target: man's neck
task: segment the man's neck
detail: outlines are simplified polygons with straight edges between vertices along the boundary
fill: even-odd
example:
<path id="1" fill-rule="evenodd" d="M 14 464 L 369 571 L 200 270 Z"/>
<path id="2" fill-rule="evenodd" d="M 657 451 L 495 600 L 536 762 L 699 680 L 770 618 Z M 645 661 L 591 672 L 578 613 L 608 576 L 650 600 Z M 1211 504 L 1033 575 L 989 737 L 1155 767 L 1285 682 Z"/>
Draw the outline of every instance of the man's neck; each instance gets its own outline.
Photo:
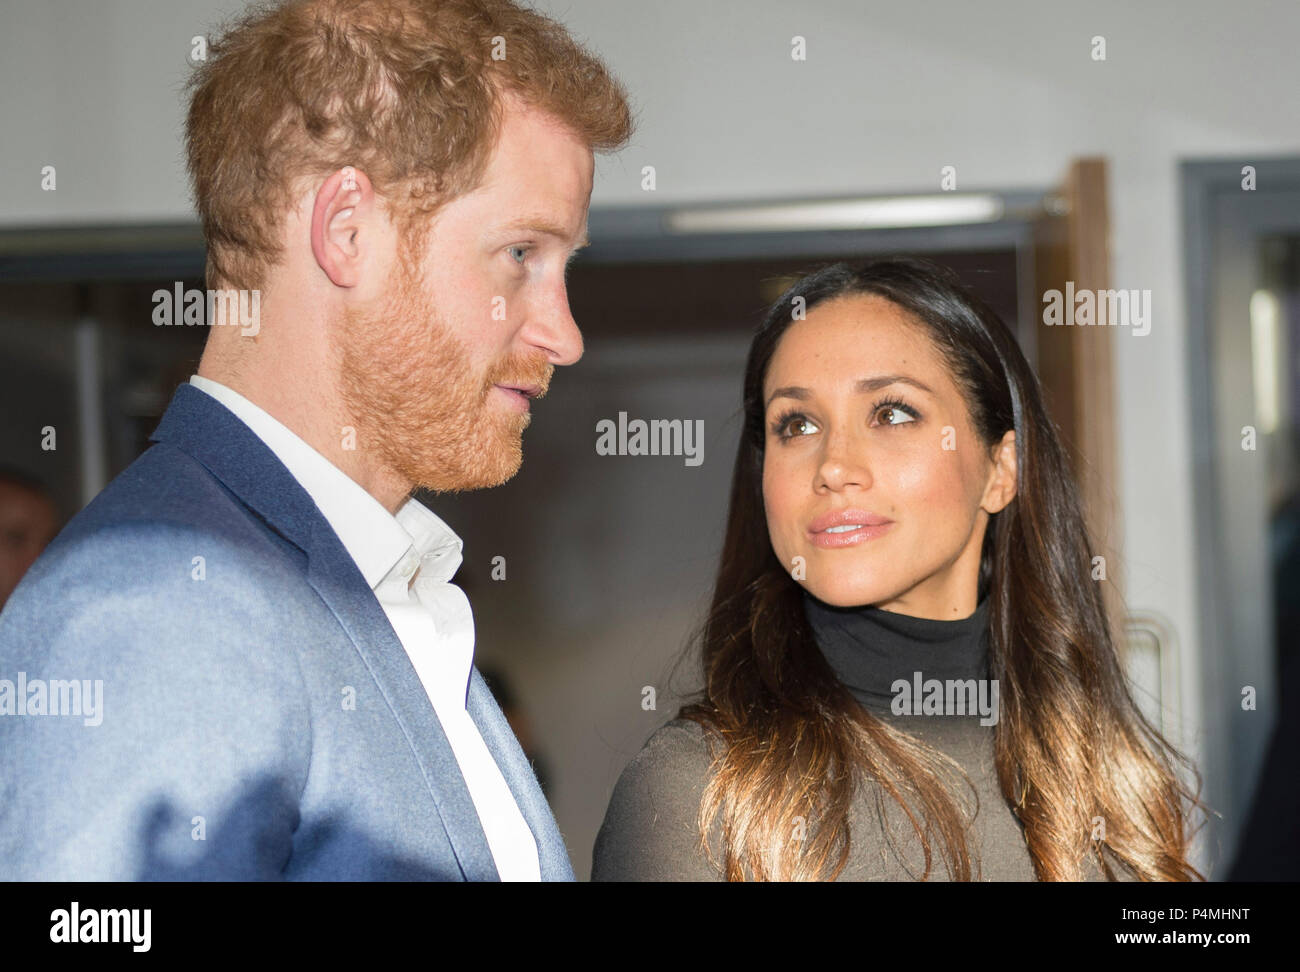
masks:
<path id="1" fill-rule="evenodd" d="M 312 387 L 310 396 L 298 392 L 299 387 L 293 380 L 259 381 L 245 367 L 236 372 L 205 353 L 198 367 L 198 376 L 219 383 L 238 393 L 286 427 L 374 497 L 390 514 L 395 514 L 411 493 L 411 484 L 404 482 L 401 476 L 381 463 L 367 461 L 367 454 L 355 448 L 356 433 L 347 434 L 351 424 L 344 419 L 331 385 L 328 389 L 317 384 Z M 345 447 L 345 440 L 354 443 L 352 448 Z"/>

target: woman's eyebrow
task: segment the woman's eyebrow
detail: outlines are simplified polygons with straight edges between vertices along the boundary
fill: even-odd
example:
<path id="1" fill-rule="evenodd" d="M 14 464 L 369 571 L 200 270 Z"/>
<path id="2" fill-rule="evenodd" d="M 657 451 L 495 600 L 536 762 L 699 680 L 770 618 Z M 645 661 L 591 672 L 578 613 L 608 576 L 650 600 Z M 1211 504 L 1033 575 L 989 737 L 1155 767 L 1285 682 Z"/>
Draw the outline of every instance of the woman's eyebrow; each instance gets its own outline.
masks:
<path id="1" fill-rule="evenodd" d="M 908 375 L 880 375 L 861 379 L 855 383 L 855 391 L 859 393 L 872 392 L 896 383 L 908 384 L 932 395 L 934 390 L 922 382 Z M 784 386 L 774 390 L 767 400 L 766 405 L 770 406 L 771 402 L 777 398 L 784 397 L 806 402 L 812 393 L 808 388 L 800 386 Z"/>
<path id="2" fill-rule="evenodd" d="M 906 375 L 883 375 L 861 379 L 856 383 L 855 390 L 859 392 L 874 391 L 895 383 L 907 384 L 933 395 L 932 389 L 921 381 Z"/>

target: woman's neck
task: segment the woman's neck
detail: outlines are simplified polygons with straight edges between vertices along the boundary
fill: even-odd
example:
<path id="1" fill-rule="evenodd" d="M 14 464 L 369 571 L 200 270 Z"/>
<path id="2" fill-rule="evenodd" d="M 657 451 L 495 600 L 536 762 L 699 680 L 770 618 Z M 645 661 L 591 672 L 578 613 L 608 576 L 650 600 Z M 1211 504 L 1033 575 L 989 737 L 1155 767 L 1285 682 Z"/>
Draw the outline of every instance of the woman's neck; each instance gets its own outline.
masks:
<path id="1" fill-rule="evenodd" d="M 900 680 L 910 686 L 936 680 L 944 682 L 988 679 L 988 601 L 982 600 L 970 616 L 954 620 L 938 620 L 899 614 L 873 606 L 841 608 L 825 604 L 805 590 L 803 596 L 805 613 L 820 650 L 839 680 L 868 708 L 888 710 L 898 696 Z"/>

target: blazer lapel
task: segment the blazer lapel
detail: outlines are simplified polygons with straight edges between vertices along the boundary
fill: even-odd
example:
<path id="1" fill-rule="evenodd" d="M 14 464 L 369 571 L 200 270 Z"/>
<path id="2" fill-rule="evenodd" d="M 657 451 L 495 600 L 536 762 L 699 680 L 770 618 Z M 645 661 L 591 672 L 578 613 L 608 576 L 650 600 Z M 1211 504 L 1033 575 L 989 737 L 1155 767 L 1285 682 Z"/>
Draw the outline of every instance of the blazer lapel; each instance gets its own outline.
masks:
<path id="1" fill-rule="evenodd" d="M 379 603 L 345 548 L 307 493 L 263 441 L 218 401 L 190 384 L 181 385 L 151 440 L 170 443 L 193 457 L 279 533 L 307 554 L 307 579 L 344 628 L 407 737 L 465 879 L 475 881 L 500 880 L 472 799 L 448 740 L 407 655 Z"/>
<path id="2" fill-rule="evenodd" d="M 475 807 L 453 751 L 419 678 L 377 599 L 327 522 L 322 518 L 308 554 L 308 579 L 344 627 L 407 735 L 466 881 L 496 881 L 500 878 Z"/>
<path id="3" fill-rule="evenodd" d="M 567 850 L 549 805 L 544 797 L 533 770 L 508 723 L 477 669 L 472 667 L 467 708 L 514 796 L 537 842 L 541 880 L 546 881 L 575 881 Z"/>

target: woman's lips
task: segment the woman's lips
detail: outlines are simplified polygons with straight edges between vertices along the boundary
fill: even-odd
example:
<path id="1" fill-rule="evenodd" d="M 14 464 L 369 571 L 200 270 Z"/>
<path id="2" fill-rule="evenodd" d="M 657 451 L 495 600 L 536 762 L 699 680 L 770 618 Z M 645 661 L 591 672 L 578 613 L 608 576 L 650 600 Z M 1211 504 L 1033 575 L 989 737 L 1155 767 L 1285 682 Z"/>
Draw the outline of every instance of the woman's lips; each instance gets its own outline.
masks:
<path id="1" fill-rule="evenodd" d="M 807 535 L 810 543 L 821 548 L 836 548 L 859 544 L 881 536 L 895 524 L 893 520 L 862 510 L 848 509 L 825 513 L 817 517 L 808 527 Z"/>
<path id="2" fill-rule="evenodd" d="M 864 526 L 842 532 L 834 533 L 822 532 L 809 534 L 810 542 L 815 546 L 823 548 L 835 548 L 858 544 L 878 537 L 887 532 L 893 525 L 892 521 L 884 524 Z"/>

